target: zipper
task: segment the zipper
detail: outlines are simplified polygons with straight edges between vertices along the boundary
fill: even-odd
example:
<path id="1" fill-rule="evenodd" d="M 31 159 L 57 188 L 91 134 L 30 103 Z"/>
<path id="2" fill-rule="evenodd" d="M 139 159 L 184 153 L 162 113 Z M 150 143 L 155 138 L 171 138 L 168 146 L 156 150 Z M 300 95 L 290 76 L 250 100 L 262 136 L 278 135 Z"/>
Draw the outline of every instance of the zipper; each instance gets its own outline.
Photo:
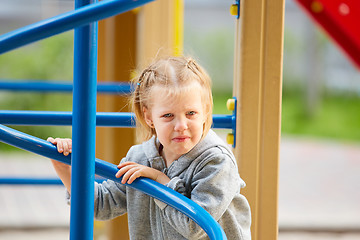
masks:
<path id="1" fill-rule="evenodd" d="M 159 220 L 158 222 L 158 226 L 160 238 L 162 240 L 164 240 L 163 231 L 163 227 L 161 214 L 161 210 L 158 208 L 156 208 L 157 214 L 159 216 L 157 216 Z"/>

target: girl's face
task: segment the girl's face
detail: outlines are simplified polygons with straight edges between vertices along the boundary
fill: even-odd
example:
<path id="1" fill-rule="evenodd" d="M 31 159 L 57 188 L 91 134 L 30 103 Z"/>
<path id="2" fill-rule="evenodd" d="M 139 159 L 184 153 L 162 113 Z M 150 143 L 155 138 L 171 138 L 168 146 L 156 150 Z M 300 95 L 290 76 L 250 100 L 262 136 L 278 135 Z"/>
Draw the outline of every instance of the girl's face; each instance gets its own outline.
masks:
<path id="1" fill-rule="evenodd" d="M 168 164 L 177 159 L 182 155 L 188 152 L 199 142 L 202 137 L 204 124 L 206 116 L 204 112 L 204 107 L 202 101 L 202 91 L 200 85 L 196 82 L 190 89 L 179 96 L 168 96 L 165 88 L 159 87 L 153 87 L 152 91 L 151 104 L 150 109 L 144 108 L 144 114 L 147 124 L 155 129 L 158 139 L 163 146 L 163 150 L 162 154 Z"/>

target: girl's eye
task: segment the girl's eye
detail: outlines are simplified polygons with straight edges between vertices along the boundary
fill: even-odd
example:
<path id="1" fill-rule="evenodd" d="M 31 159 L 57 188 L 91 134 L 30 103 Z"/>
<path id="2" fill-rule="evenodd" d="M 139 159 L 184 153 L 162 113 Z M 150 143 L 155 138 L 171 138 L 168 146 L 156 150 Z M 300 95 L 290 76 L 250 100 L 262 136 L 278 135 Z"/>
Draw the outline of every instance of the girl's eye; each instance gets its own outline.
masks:
<path id="1" fill-rule="evenodd" d="M 165 114 L 161 117 L 168 118 L 169 118 L 173 116 L 173 114 L 169 113 Z"/>
<path id="2" fill-rule="evenodd" d="M 196 114 L 196 112 L 194 111 L 189 111 L 187 114 L 187 115 L 192 116 Z"/>

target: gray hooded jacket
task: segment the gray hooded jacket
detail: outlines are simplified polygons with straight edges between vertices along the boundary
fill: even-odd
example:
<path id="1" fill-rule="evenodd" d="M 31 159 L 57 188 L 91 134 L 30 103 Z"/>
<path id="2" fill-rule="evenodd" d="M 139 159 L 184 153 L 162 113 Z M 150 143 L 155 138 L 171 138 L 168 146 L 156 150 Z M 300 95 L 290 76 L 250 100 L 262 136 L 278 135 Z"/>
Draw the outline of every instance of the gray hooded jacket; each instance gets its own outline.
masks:
<path id="1" fill-rule="evenodd" d="M 246 240 L 251 239 L 250 228 L 251 220 L 249 204 L 244 196 L 240 194 L 240 189 L 246 185 L 239 175 L 235 157 L 225 144 L 211 129 L 206 137 L 191 150 L 175 161 L 167 169 L 164 160 L 160 155 L 158 149 L 159 144 L 155 137 L 140 145 L 133 146 L 122 161 L 131 161 L 157 169 L 165 173 L 171 180 L 166 186 L 186 196 L 208 211 L 223 228 L 229 240 Z M 99 184 L 95 183 L 95 217 L 99 220 L 108 220 L 128 212 L 130 240 L 152 240 L 209 239 L 206 234 L 198 225 L 185 215 L 162 202 L 124 185 L 109 180 Z"/>

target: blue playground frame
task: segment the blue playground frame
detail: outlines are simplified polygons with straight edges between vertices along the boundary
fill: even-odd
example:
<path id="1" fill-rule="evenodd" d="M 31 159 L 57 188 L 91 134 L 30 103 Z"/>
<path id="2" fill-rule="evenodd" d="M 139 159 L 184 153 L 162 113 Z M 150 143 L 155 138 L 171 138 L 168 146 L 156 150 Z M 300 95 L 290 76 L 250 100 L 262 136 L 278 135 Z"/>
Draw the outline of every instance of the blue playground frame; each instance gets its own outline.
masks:
<path id="1" fill-rule="evenodd" d="M 73 154 L 66 157 L 58 153 L 55 146 L 48 142 L 4 126 L 0 124 L 0 141 L 25 150 L 72 165 L 71 186 L 72 190 L 70 228 L 70 239 L 80 239 L 89 240 L 93 238 L 94 200 L 93 188 L 94 190 L 95 173 L 106 178 L 119 182 L 122 180 L 115 178 L 115 174 L 118 170 L 116 166 L 95 158 L 95 126 L 133 127 L 134 117 L 133 113 L 96 113 L 96 102 L 97 92 L 110 94 L 131 93 L 131 85 L 121 86 L 117 84 L 97 84 L 97 21 L 118 14 L 134 9 L 154 0 L 107 0 L 99 2 L 91 0 L 75 0 L 75 10 L 54 17 L 5 34 L 0 37 L 0 54 L 4 53 L 25 45 L 75 28 L 74 43 L 74 85 L 68 83 L 28 82 L 13 83 L 8 81 L 0 83 L 0 90 L 25 91 L 50 91 L 73 92 L 73 112 L 41 112 L 19 111 L 0 111 L 0 123 L 15 125 L 72 125 Z M 227 239 L 223 230 L 210 214 L 194 202 L 178 193 L 150 179 L 140 178 L 128 186 L 143 192 L 170 205 L 185 214 L 201 226 L 212 240 Z M 214 115 L 214 128 L 225 128 L 234 129 L 235 114 L 232 115 Z M 21 184 L 21 180 L 10 179 L 7 184 Z M 28 184 L 38 184 L 42 180 L 30 179 Z M 59 184 L 59 180 L 49 180 L 49 184 Z"/>

